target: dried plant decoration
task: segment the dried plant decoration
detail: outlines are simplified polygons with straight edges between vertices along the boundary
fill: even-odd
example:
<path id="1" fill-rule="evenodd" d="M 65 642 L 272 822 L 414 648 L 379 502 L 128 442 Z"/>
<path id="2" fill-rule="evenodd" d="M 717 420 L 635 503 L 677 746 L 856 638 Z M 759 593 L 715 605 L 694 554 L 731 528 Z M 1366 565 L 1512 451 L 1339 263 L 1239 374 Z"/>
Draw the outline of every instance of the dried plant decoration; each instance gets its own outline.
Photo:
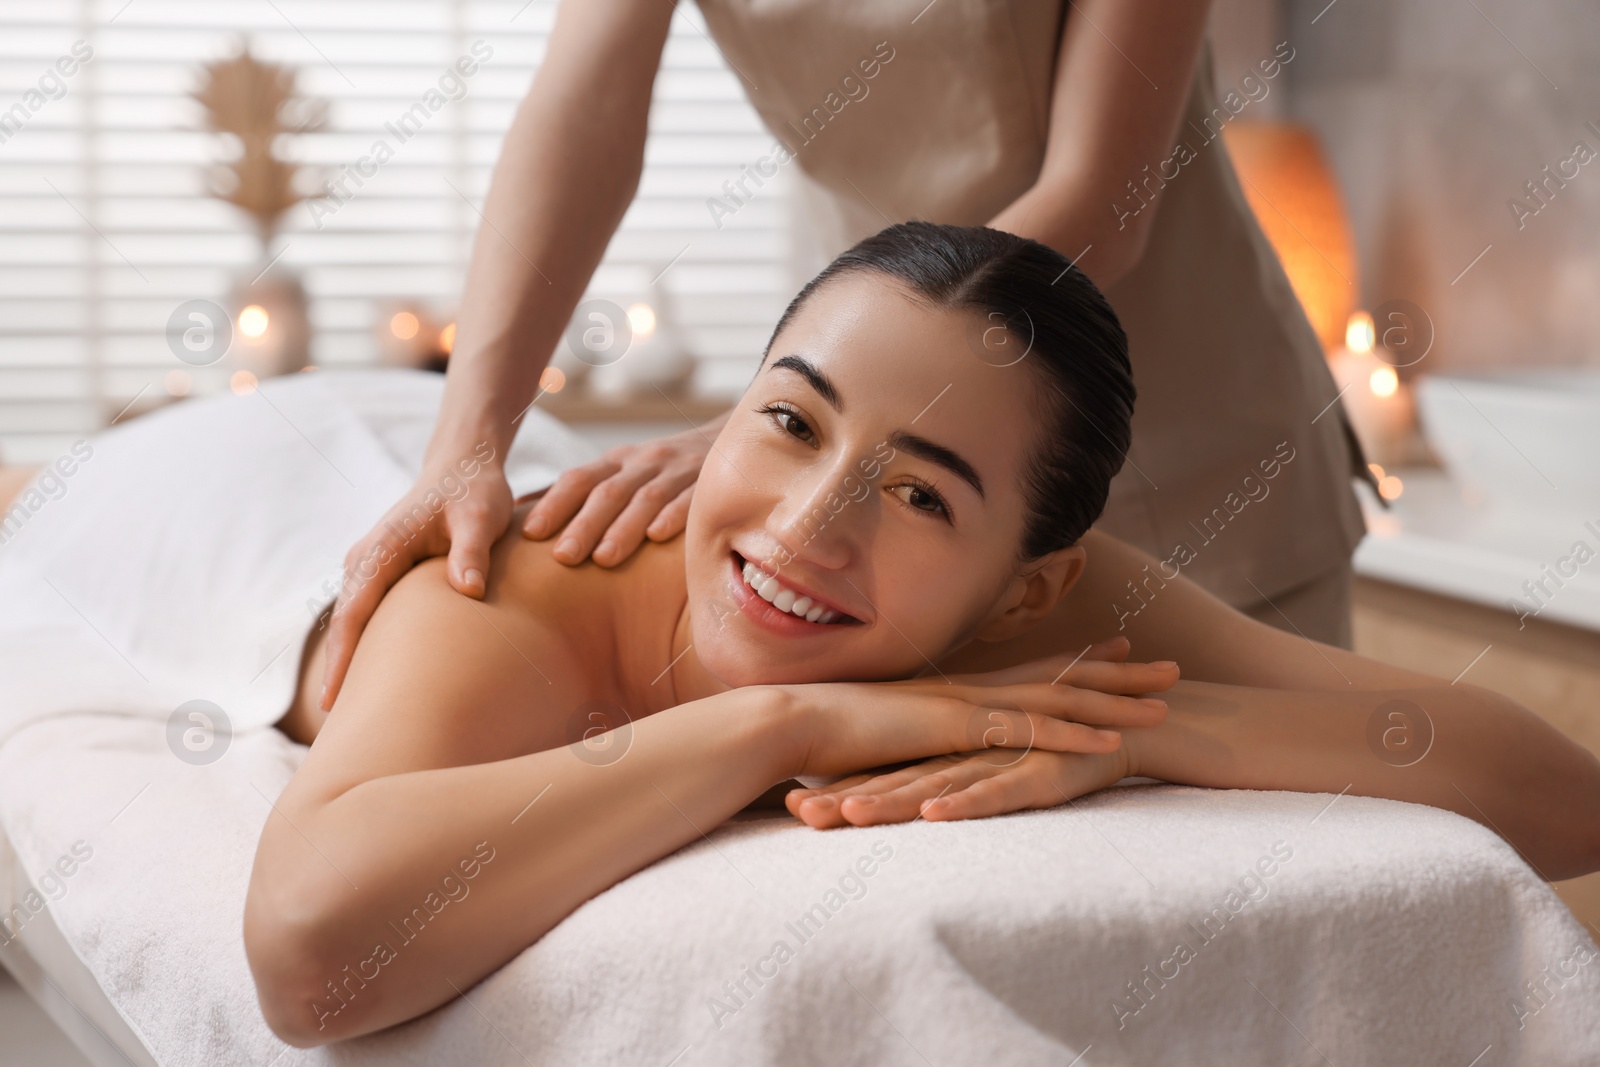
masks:
<path id="1" fill-rule="evenodd" d="M 297 203 L 319 196 L 298 191 L 294 180 L 302 167 L 275 154 L 281 136 L 318 131 L 326 127 L 327 102 L 298 95 L 294 69 L 256 59 L 246 44 L 241 44 L 236 56 L 204 65 L 204 83 L 191 95 L 205 108 L 207 129 L 235 137 L 241 149 L 235 158 L 211 168 L 209 193 L 233 204 L 251 216 L 265 255 L 283 213 Z"/>

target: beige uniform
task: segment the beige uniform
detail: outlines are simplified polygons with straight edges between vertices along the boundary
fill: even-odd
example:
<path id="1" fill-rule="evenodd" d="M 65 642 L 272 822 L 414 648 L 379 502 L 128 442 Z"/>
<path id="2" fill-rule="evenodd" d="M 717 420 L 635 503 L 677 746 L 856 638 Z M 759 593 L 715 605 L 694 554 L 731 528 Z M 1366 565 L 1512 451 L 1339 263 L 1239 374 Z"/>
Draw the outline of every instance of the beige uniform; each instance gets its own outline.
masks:
<path id="1" fill-rule="evenodd" d="M 1352 452 L 1332 379 L 1318 342 L 1272 250 L 1253 220 L 1218 132 L 1233 116 L 1219 107 L 1208 47 L 1201 57 L 1177 137 L 1189 151 L 1165 154 L 1130 181 L 1166 182 L 1140 264 L 1106 292 L 1127 331 L 1138 396 L 1132 446 L 1099 526 L 1157 555 L 1166 578 L 1180 572 L 1264 621 L 1347 645 L 1350 556 L 1365 529 L 1350 481 L 1360 461 Z M 744 78 L 749 99 L 794 160 L 765 163 L 766 172 L 783 165 L 799 179 L 804 210 L 797 222 L 797 286 L 841 250 L 891 222 L 914 218 L 964 225 L 983 225 L 1035 183 L 1044 157 L 1056 54 L 1067 5 L 1043 0 L 939 0 L 935 4 L 823 0 L 698 0 L 715 43 Z M 1108 618 L 1141 610 L 1159 592 L 1161 575 L 1108 610 Z M 1140 205 L 1130 192 L 1123 211 Z"/>

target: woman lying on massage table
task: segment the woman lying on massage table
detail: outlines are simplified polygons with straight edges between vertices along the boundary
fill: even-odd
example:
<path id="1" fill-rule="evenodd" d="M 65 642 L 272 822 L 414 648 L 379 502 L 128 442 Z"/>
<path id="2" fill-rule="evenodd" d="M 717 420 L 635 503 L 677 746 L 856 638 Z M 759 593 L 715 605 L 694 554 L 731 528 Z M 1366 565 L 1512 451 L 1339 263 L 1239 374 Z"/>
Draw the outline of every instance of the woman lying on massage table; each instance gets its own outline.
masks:
<path id="1" fill-rule="evenodd" d="M 565 567 L 513 525 L 497 546 L 482 603 L 451 590 L 440 558 L 415 567 L 385 598 L 360 643 L 332 714 L 317 710 L 321 634 L 313 635 L 285 732 L 315 744 L 264 826 L 245 913 L 245 942 L 266 1020 L 285 1041 L 307 1047 L 381 1029 L 438 1007 L 511 959 L 590 897 L 677 849 L 795 776 L 849 776 L 823 789 L 788 791 L 788 810 L 813 827 L 972 818 L 1063 803 L 1132 775 L 1211 787 L 1346 792 L 1442 806 L 1493 827 L 1551 878 L 1600 868 L 1600 762 L 1529 712 L 1495 693 L 1379 664 L 1249 620 L 1150 558 L 1091 530 L 1128 443 L 1133 391 L 1121 328 L 1093 285 L 1048 247 L 996 231 L 915 223 L 892 227 L 846 253 L 796 297 L 703 470 L 684 537 L 647 547 L 618 568 Z M 1432 720 L 1433 745 L 1414 765 L 1395 767 L 1368 740 L 1373 717 L 1391 700 Z M 473 877 L 470 904 L 440 910 L 429 935 L 395 951 L 391 926 L 450 877 Z M 1262 476 L 1294 477 L 1289 455 L 1262 455 Z M 358 993 L 331 996 L 357 962 L 365 969 Z M 573 739 L 632 720 L 597 745 Z M 1145 608 L 1118 612 L 1137 582 Z M 1128 663 L 1119 617 L 1143 659 Z"/>

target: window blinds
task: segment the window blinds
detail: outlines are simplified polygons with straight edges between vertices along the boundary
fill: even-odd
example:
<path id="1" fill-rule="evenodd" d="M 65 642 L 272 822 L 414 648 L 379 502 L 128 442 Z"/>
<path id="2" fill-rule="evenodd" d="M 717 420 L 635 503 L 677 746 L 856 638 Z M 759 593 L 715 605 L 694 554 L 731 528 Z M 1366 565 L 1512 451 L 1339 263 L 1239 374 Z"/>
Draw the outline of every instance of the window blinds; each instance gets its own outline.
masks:
<path id="1" fill-rule="evenodd" d="M 230 55 L 246 40 L 257 58 L 294 67 L 300 93 L 329 102 L 326 128 L 289 139 L 280 153 L 333 178 L 385 138 L 396 150 L 347 200 L 291 208 L 268 255 L 301 275 L 309 295 L 313 362 L 326 368 L 371 364 L 378 360 L 378 332 L 398 301 L 416 300 L 445 317 L 453 312 L 500 140 L 542 57 L 555 13 L 554 0 L 261 0 L 224 4 L 184 0 L 0 0 L 0 462 L 49 461 L 78 438 L 166 396 L 171 371 L 187 373 L 195 396 L 228 388 L 225 366 L 193 368 L 177 360 L 165 342 L 168 316 L 189 299 L 226 300 L 227 292 L 260 261 L 252 225 L 237 208 L 207 195 L 207 168 L 227 153 L 226 140 L 204 130 L 202 107 L 188 95 L 201 83 L 201 64 Z M 636 289 L 659 272 L 686 346 L 696 357 L 695 389 L 729 396 L 741 389 L 788 295 L 786 187 L 782 176 L 718 229 L 705 203 L 771 142 L 692 6 L 679 4 L 657 80 L 640 189 L 590 286 L 590 296 Z M 414 107 L 464 55 L 481 60 L 460 94 L 434 112 Z"/>

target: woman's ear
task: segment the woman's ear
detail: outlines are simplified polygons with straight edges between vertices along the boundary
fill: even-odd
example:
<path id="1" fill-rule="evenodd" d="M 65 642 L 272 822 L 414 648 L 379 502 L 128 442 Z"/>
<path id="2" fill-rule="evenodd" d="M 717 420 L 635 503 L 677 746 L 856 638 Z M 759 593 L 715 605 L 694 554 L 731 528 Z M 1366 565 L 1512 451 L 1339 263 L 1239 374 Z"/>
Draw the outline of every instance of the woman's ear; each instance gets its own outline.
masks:
<path id="1" fill-rule="evenodd" d="M 974 635 L 975 640 L 995 642 L 1008 640 L 1025 632 L 1049 616 L 1082 575 L 1086 559 L 1085 549 L 1076 544 L 1052 552 L 1029 562 L 1013 578 L 1000 602 Z"/>

